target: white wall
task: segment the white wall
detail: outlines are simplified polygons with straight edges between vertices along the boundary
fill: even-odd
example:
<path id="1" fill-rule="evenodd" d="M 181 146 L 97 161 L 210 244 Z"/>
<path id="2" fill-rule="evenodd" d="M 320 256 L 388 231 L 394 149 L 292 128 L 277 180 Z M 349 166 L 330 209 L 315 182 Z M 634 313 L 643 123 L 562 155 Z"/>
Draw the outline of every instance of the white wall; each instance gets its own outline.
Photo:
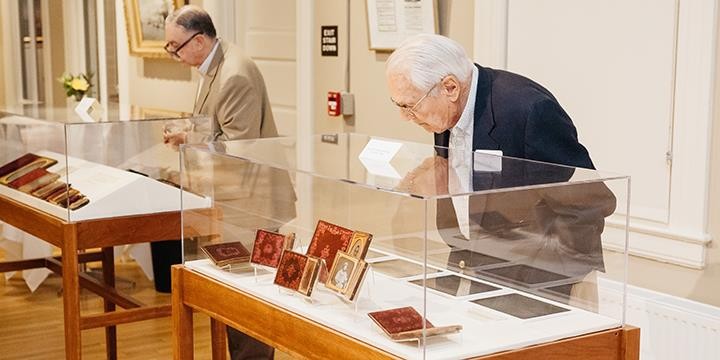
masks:
<path id="1" fill-rule="evenodd" d="M 577 126 L 581 142 L 588 147 L 597 168 L 632 175 L 631 208 L 631 250 L 635 254 L 694 267 L 704 267 L 705 248 L 710 239 L 707 228 L 708 187 L 712 86 L 714 71 L 715 2 L 711 0 L 504 0 L 477 0 L 486 7 L 495 8 L 496 12 L 477 13 L 476 23 L 495 24 L 495 28 L 486 26 L 478 28 L 476 53 L 511 71 L 523 74 L 541 83 L 556 95 Z M 498 19 L 497 13 L 506 17 Z"/>
<path id="2" fill-rule="evenodd" d="M 267 88 L 276 124 L 281 135 L 295 136 L 296 132 L 296 47 L 295 43 L 296 33 L 295 0 L 268 1 L 258 0 L 238 0 L 235 5 L 236 10 L 235 35 L 236 41 L 244 50 L 246 55 L 255 61 L 263 75 Z"/>

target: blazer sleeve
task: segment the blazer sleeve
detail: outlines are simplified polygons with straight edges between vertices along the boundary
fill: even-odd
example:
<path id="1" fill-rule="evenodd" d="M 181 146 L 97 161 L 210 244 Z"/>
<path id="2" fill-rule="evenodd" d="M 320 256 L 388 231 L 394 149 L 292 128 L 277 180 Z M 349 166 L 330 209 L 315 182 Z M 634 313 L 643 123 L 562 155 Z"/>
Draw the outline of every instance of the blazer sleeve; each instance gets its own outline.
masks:
<path id="1" fill-rule="evenodd" d="M 557 102 L 552 99 L 543 99 L 533 104 L 526 119 L 525 138 L 525 152 L 528 159 L 578 167 L 594 169 L 594 166 L 585 147 L 579 143 L 576 130 L 570 118 Z"/>
<path id="2" fill-rule="evenodd" d="M 221 131 L 214 139 L 220 141 L 242 139 L 259 138 L 262 119 L 262 98 L 258 92 L 258 89 L 253 85 L 248 77 L 236 75 L 228 79 L 219 93 L 221 97 L 218 103 L 217 114 L 217 121 L 220 127 Z"/>

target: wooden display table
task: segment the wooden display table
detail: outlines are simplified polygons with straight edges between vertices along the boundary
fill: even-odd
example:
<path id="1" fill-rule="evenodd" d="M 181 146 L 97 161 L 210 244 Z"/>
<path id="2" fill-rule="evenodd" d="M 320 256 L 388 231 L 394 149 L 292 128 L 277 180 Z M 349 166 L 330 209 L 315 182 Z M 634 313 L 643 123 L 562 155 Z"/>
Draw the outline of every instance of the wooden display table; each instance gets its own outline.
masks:
<path id="1" fill-rule="evenodd" d="M 193 309 L 206 313 L 211 317 L 212 345 L 213 360 L 226 359 L 225 323 L 282 351 L 301 358 L 326 359 L 342 358 L 377 359 L 393 359 L 397 357 L 382 350 L 314 322 L 180 265 L 172 267 L 172 287 L 173 345 L 174 360 L 193 359 Z M 484 356 L 479 359 L 505 360 L 528 359 L 582 359 L 601 360 L 639 359 L 639 328 L 626 326 L 510 351 Z"/>
<path id="2" fill-rule="evenodd" d="M 116 291 L 115 284 L 113 246 L 181 238 L 181 217 L 179 211 L 73 222 L 68 222 L 3 196 L 0 196 L 0 220 L 24 231 L 60 248 L 62 252 L 60 257 L 55 257 L 5 262 L 0 262 L 0 273 L 35 268 L 45 267 L 62 276 L 66 359 L 81 359 L 81 330 L 105 327 L 106 337 L 106 351 L 108 359 L 116 359 L 116 329 L 114 325 L 168 316 L 171 314 L 171 305 L 166 305 L 147 307 L 137 300 Z M 80 310 L 80 285 L 103 297 L 105 313 L 82 316 Z M 102 261 L 103 283 L 79 270 L 79 264 L 91 261 Z M 100 252 L 78 254 L 79 250 L 92 249 L 101 248 Z M 126 310 L 115 311 L 116 305 Z"/>

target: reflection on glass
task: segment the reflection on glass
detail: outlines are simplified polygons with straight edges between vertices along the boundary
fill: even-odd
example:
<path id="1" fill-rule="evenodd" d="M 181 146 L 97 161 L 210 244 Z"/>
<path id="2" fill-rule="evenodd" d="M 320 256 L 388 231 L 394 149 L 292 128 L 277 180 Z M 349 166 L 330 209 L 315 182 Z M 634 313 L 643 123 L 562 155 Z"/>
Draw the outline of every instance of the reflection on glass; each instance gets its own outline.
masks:
<path id="1" fill-rule="evenodd" d="M 422 274 L 424 266 L 404 260 L 394 259 L 391 260 L 374 263 L 372 265 L 373 270 L 394 278 L 403 278 Z M 427 268 L 427 274 L 436 273 L 438 270 L 430 268 Z"/>
<path id="2" fill-rule="evenodd" d="M 491 269 L 482 271 L 482 273 L 487 273 L 525 285 L 530 285 L 554 281 L 566 279 L 569 277 L 563 275 L 521 264 Z"/>
<path id="3" fill-rule="evenodd" d="M 484 306 L 503 313 L 523 319 L 527 319 L 542 316 L 569 311 L 568 309 L 554 305 L 518 294 L 507 294 L 488 298 L 480 299 L 472 301 L 473 303 Z"/>
<path id="4" fill-rule="evenodd" d="M 499 290 L 499 288 L 483 283 L 478 282 L 454 275 L 447 275 L 434 278 L 427 279 L 425 283 L 427 287 L 453 296 L 463 296 L 476 294 L 490 291 Z M 423 285 L 423 279 L 412 280 L 411 283 L 421 286 Z"/>

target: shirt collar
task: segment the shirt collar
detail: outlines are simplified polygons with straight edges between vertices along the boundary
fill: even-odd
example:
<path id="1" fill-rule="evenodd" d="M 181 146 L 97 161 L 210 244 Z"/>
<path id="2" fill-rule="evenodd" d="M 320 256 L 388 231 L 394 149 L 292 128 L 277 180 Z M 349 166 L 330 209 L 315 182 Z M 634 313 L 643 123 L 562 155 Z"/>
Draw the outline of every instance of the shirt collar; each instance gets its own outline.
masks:
<path id="1" fill-rule="evenodd" d="M 200 66 L 199 65 L 198 70 L 202 75 L 206 75 L 209 70 L 210 65 L 216 53 L 220 43 L 219 39 L 216 39 L 215 43 L 211 51 Z"/>
<path id="2" fill-rule="evenodd" d="M 452 131 L 462 131 L 464 134 L 469 135 L 473 133 L 473 129 L 474 109 L 475 105 L 477 88 L 478 84 L 478 79 L 479 73 L 477 68 L 474 65 L 472 68 L 472 78 L 467 101 L 460 118 L 457 123 L 453 128 Z"/>

